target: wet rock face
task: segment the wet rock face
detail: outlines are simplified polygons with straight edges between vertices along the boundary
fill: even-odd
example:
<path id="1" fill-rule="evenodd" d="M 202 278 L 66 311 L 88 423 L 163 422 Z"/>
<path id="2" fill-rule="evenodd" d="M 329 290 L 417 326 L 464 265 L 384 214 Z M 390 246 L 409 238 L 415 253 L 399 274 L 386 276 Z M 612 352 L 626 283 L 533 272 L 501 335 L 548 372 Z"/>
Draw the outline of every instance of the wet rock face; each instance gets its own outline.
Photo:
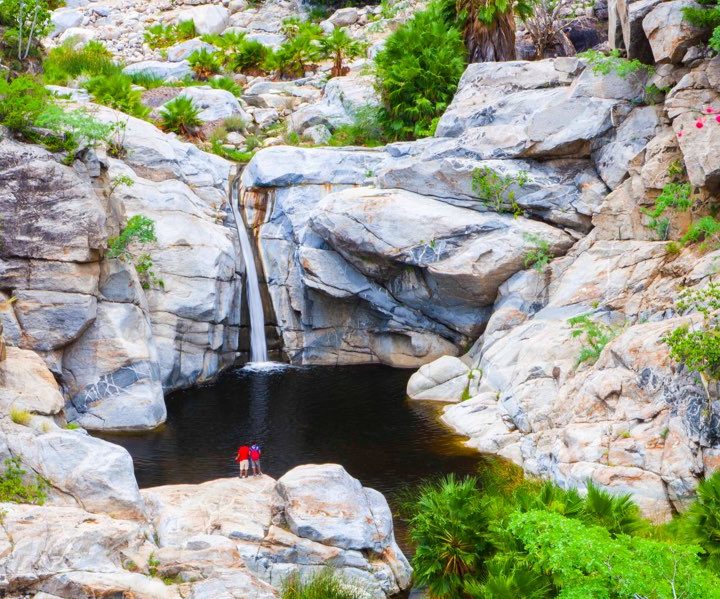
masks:
<path id="1" fill-rule="evenodd" d="M 155 427 L 166 419 L 163 392 L 209 379 L 236 359 L 240 316 L 242 264 L 227 203 L 230 164 L 164 134 L 148 123 L 128 118 L 125 133 L 125 162 L 102 155 L 70 168 L 60 164 L 45 150 L 5 138 L 0 141 L 0 176 L 5 183 L 0 191 L 0 215 L 3 225 L 3 243 L 0 249 L 0 277 L 3 299 L 16 298 L 0 310 L 8 344 L 38 351 L 61 382 L 69 418 L 90 429 L 138 429 Z M 132 264 L 103 257 L 109 240 L 130 217 L 139 213 L 155 221 L 158 242 L 147 248 L 164 287 L 144 289 Z M 118 117 L 112 110 L 97 108 L 96 117 L 114 123 Z M 132 185 L 114 185 L 119 176 L 133 181 Z"/>

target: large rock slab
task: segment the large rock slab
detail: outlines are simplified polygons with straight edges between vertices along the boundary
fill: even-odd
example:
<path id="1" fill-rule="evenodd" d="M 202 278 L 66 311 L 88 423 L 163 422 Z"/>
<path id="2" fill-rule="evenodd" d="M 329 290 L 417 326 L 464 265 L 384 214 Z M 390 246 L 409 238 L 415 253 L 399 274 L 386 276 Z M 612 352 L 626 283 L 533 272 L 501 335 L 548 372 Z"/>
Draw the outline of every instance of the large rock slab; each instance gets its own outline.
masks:
<path id="1" fill-rule="evenodd" d="M 683 9 L 687 7 L 699 7 L 697 3 L 692 0 L 673 0 L 659 4 L 643 18 L 642 25 L 651 47 L 655 62 L 662 63 L 667 62 L 675 64 L 680 62 L 689 48 L 702 41 L 708 34 L 707 29 L 692 25 L 683 16 Z"/>

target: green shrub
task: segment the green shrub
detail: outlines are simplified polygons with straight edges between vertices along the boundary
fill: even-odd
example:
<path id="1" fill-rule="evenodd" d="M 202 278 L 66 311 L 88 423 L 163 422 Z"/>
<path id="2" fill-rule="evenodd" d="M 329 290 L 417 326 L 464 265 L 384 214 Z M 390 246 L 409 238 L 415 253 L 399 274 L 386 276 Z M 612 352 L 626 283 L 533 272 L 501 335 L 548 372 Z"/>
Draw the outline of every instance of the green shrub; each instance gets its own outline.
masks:
<path id="1" fill-rule="evenodd" d="M 71 81 L 82 76 L 92 77 L 101 75 L 106 76 L 121 73 L 121 67 L 113 61 L 111 54 L 102 43 L 94 40 L 89 42 L 79 49 L 73 47 L 72 40 L 69 40 L 62 45 L 52 49 L 48 53 L 47 57 L 43 62 L 43 77 L 48 84 L 66 85 Z"/>
<path id="2" fill-rule="evenodd" d="M 578 55 L 578 57 L 585 59 L 588 63 L 594 73 L 605 75 L 612 73 L 624 78 L 644 72 L 651 75 L 654 71 L 654 68 L 636 59 L 629 60 L 620 56 L 619 50 L 613 49 L 607 54 L 594 50 L 588 50 Z"/>
<path id="3" fill-rule="evenodd" d="M 298 78 L 303 77 L 310 66 L 322 57 L 322 52 L 319 40 L 322 36 L 322 31 L 315 23 L 301 22 L 297 19 L 292 18 L 284 20 L 283 29 L 287 37 L 286 41 L 272 54 L 268 54 L 265 60 L 265 67 L 269 70 L 276 71 L 277 76 L 283 78 Z"/>
<path id="4" fill-rule="evenodd" d="M 524 265 L 526 269 L 531 267 L 539 273 L 543 272 L 552 259 L 552 255 L 550 251 L 550 245 L 547 240 L 536 234 L 526 233 L 523 237 L 527 242 L 531 244 L 531 249 L 527 251 L 524 257 Z"/>
<path id="5" fill-rule="evenodd" d="M 21 61 L 38 54 L 39 40 L 49 32 L 51 27 L 50 14 L 51 8 L 46 0 L 0 0 L 0 25 L 5 27 L 3 34 L 3 45 L 13 52 L 17 59 Z"/>
<path id="6" fill-rule="evenodd" d="M 520 170 L 517 175 L 503 175 L 488 167 L 481 167 L 474 170 L 472 176 L 472 189 L 485 205 L 499 213 L 508 212 L 518 216 L 523 212 L 516 200 L 516 190 L 521 188 L 528 183 L 528 173 Z"/>
<path id="7" fill-rule="evenodd" d="M 716 472 L 710 477 L 701 482 L 697 488 L 697 498 L 683 516 L 685 530 L 690 534 L 688 540 L 702 547 L 705 559 L 709 567 L 716 572 L 720 570 L 720 472 Z"/>
<path id="8" fill-rule="evenodd" d="M 669 219 L 663 216 L 668 208 L 683 212 L 688 210 L 693 206 L 694 200 L 692 186 L 688 183 L 668 183 L 663 188 L 660 194 L 656 199 L 652 210 L 642 209 L 643 214 L 649 216 L 650 220 L 647 226 L 654 231 L 660 240 L 666 240 L 669 232 Z"/>
<path id="9" fill-rule="evenodd" d="M 152 287 L 164 288 L 164 282 L 153 272 L 153 262 L 151 256 L 147 253 L 136 254 L 133 250 L 133 246 L 140 246 L 157 241 L 154 221 L 141 215 L 135 215 L 129 219 L 126 225 L 121 231 L 119 235 L 108 240 L 108 257 L 117 259 L 134 264 L 143 289 L 148 289 Z"/>
<path id="10" fill-rule="evenodd" d="M 132 84 L 137 85 L 149 90 L 167 85 L 164 79 L 146 72 L 138 72 L 136 73 L 130 73 L 128 76 Z"/>
<path id="11" fill-rule="evenodd" d="M 720 283 L 711 282 L 702 288 L 684 290 L 675 303 L 677 311 L 681 313 L 699 313 L 702 317 L 702 323 L 692 325 L 686 324 L 676 328 L 662 339 L 669 346 L 671 358 L 684 365 L 691 371 L 698 372 L 709 398 L 708 380 L 720 381 L 720 323 L 718 316 L 720 309 Z"/>
<path id="12" fill-rule="evenodd" d="M 328 142 L 329 146 L 358 146 L 375 147 L 383 145 L 388 142 L 381 121 L 381 117 L 379 113 L 379 108 L 372 106 L 367 106 L 358 110 L 355 114 L 353 123 L 336 128 Z"/>
<path id="13" fill-rule="evenodd" d="M 243 164 L 248 163 L 252 158 L 255 152 L 251 150 L 243 152 L 233 149 L 224 147 L 221 141 L 216 139 L 211 141 L 210 151 L 213 153 L 229 160 Z"/>
<path id="14" fill-rule="evenodd" d="M 281 599 L 364 599 L 366 594 L 343 581 L 330 570 L 324 570 L 304 581 L 297 573 L 290 576 L 284 581 L 281 592 Z"/>
<path id="15" fill-rule="evenodd" d="M 76 430 L 80 429 L 80 426 L 75 422 L 67 422 L 64 426 L 63 428 L 67 430 Z"/>
<path id="16" fill-rule="evenodd" d="M 234 132 L 244 132 L 246 128 L 246 123 L 242 117 L 236 115 L 234 116 L 226 117 L 223 122 L 223 126 L 225 127 L 227 131 Z"/>
<path id="17" fill-rule="evenodd" d="M 81 109 L 66 111 L 55 105 L 50 105 L 39 117 L 35 123 L 40 127 L 47 128 L 56 134 L 64 136 L 66 140 L 64 149 L 73 155 L 81 144 L 94 148 L 98 143 L 108 141 L 115 127 L 113 124 L 103 123 L 95 119 L 87 110 Z"/>
<path id="18" fill-rule="evenodd" d="M 215 34 L 202 36 L 203 40 L 214 45 L 218 48 L 218 56 L 224 66 L 232 71 L 253 74 L 259 74 L 267 58 L 272 52 L 269 48 L 257 41 L 247 39 L 246 33 L 228 32 L 221 35 Z"/>
<path id="19" fill-rule="evenodd" d="M 26 476 L 27 472 L 21 467 L 21 463 L 18 457 L 4 459 L 5 470 L 0 476 L 0 502 L 25 503 L 40 505 L 44 503 L 47 498 L 46 492 L 48 485 L 41 477 L 35 476 L 32 482 L 28 481 Z"/>
<path id="20" fill-rule="evenodd" d="M 198 78 L 202 80 L 207 80 L 210 76 L 219 72 L 221 67 L 220 61 L 214 52 L 210 52 L 205 48 L 201 48 L 200 50 L 196 50 L 188 57 L 188 61 L 191 67 Z"/>
<path id="21" fill-rule="evenodd" d="M 157 24 L 150 27 L 144 32 L 144 40 L 151 49 L 164 48 L 180 42 L 194 38 L 197 34 L 193 20 L 189 20 L 176 24 L 167 25 Z"/>
<path id="22" fill-rule="evenodd" d="M 97 76 L 88 81 L 86 85 L 87 91 L 92 94 L 95 101 L 138 118 L 147 118 L 150 112 L 149 108 L 142 104 L 142 96 L 141 92 L 132 88 L 132 82 L 129 77 L 121 73 L 117 73 L 106 76 Z"/>
<path id="23" fill-rule="evenodd" d="M 202 121 L 198 117 L 199 111 L 194 105 L 191 99 L 182 95 L 177 97 L 173 100 L 165 104 L 160 113 L 161 123 L 163 129 L 187 136 L 191 136 L 195 134 L 198 128 L 202 125 Z"/>
<path id="24" fill-rule="evenodd" d="M 700 248 L 704 250 L 709 247 L 716 248 L 720 243 L 720 222 L 711 216 L 705 216 L 692 223 L 684 235 L 681 237 L 680 242 L 684 244 L 689 244 L 701 242 Z"/>
<path id="25" fill-rule="evenodd" d="M 460 32 L 445 21 L 441 7 L 432 3 L 427 10 L 418 13 L 387 38 L 384 48 L 375 58 L 377 86 L 383 105 L 383 123 L 388 135 L 394 139 L 408 139 L 433 135 L 437 121 L 452 99 L 465 66 L 465 51 Z"/>
<path id="26" fill-rule="evenodd" d="M 22 75 L 9 82 L 0 77 L 0 123 L 14 132 L 24 136 L 30 135 L 32 128 L 40 116 L 46 110 L 50 103 L 50 96 L 48 91 L 40 84 L 28 75 Z"/>
<path id="27" fill-rule="evenodd" d="M 210 80 L 209 85 L 213 88 L 218 89 L 222 89 L 231 93 L 237 97 L 241 97 L 243 89 L 230 77 L 218 77 Z"/>
<path id="28" fill-rule="evenodd" d="M 571 327 L 571 336 L 574 338 L 583 337 L 585 345 L 583 345 L 576 361 L 577 366 L 588 360 L 592 364 L 596 362 L 604 348 L 619 333 L 616 329 L 604 323 L 592 319 L 590 314 L 583 314 L 570 318 L 568 321 Z"/>
<path id="29" fill-rule="evenodd" d="M 344 60 L 351 59 L 363 55 L 367 49 L 367 44 L 352 39 L 343 28 L 335 28 L 332 33 L 320 39 L 321 57 L 328 59 L 332 59 L 333 65 L 330 75 L 333 77 L 344 75 L 350 70 L 344 66 Z"/>

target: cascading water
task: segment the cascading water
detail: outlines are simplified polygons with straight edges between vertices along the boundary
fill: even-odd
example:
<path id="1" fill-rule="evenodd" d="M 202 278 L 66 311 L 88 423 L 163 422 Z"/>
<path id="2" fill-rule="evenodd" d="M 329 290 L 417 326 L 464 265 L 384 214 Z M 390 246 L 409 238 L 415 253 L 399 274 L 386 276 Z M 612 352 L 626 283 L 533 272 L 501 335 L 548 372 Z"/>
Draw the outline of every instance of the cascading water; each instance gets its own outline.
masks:
<path id="1" fill-rule="evenodd" d="M 234 216 L 245 267 L 247 297 L 250 321 L 250 340 L 251 362 L 260 363 L 268 361 L 263 308 L 253 250 L 244 221 L 239 212 L 239 195 L 240 179 L 238 175 L 232 183 L 231 194 L 231 205 Z"/>

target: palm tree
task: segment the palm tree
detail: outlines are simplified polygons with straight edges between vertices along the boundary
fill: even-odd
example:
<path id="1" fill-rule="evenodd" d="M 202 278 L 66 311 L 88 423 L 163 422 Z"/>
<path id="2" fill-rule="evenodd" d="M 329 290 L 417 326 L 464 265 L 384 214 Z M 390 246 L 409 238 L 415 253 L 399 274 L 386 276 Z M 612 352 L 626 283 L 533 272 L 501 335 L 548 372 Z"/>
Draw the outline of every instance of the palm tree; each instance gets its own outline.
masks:
<path id="1" fill-rule="evenodd" d="M 514 60 L 516 56 L 515 45 L 516 16 L 522 19 L 529 17 L 532 13 L 534 0 L 456 0 L 454 8 L 463 30 L 463 35 L 468 53 L 469 62 L 485 62 Z"/>
<path id="2" fill-rule="evenodd" d="M 361 55 L 365 52 L 366 44 L 352 39 L 345 30 L 336 27 L 331 34 L 325 37 L 320 40 L 323 56 L 333 60 L 333 66 L 331 72 L 331 77 L 345 75 L 348 69 L 342 65 L 345 59 L 353 58 Z"/>

